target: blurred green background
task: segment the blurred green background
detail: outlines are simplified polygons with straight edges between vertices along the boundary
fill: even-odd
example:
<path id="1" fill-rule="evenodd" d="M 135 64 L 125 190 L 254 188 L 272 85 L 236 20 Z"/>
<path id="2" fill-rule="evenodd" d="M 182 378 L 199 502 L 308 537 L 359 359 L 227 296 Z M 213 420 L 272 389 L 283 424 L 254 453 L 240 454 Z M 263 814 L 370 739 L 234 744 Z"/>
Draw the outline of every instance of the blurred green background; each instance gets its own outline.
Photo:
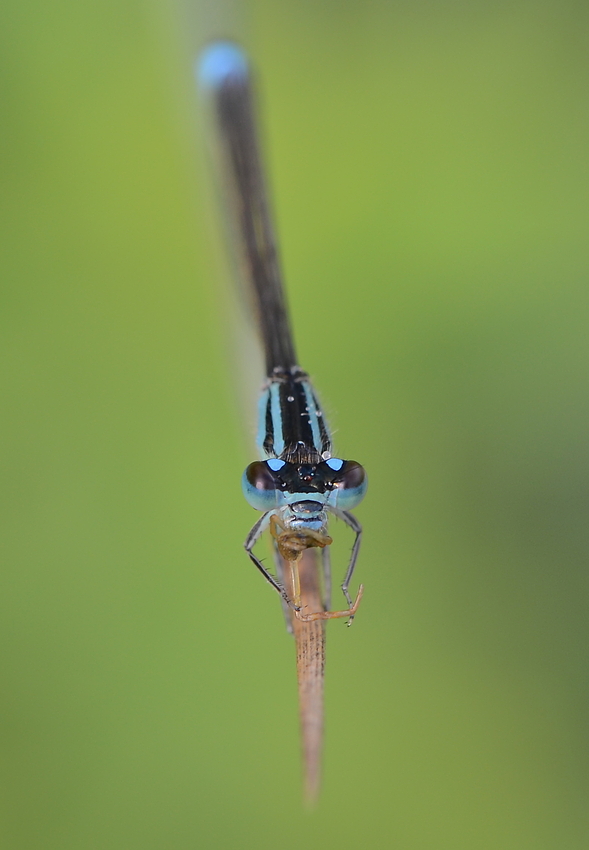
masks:
<path id="1" fill-rule="evenodd" d="M 262 0 L 223 10 L 147 0 L 8 2 L 3 5 L 1 87 L 2 379 L 2 848 L 72 849 L 396 847 L 404 850 L 580 850 L 589 846 L 588 790 L 589 316 L 589 6 L 570 0 L 507 3 Z M 244 39 L 261 74 L 265 134 L 285 270 L 302 364 L 312 373 L 334 425 L 338 452 L 366 464 L 372 486 L 358 514 L 367 529 L 358 574 L 367 589 L 354 629 L 329 624 L 324 790 L 319 809 L 308 816 L 301 807 L 294 656 L 277 599 L 244 557 L 241 543 L 255 516 L 240 496 L 241 469 L 252 459 L 232 382 L 216 213 L 206 186 L 198 112 L 191 72 L 193 54 L 208 37 L 228 33 Z M 342 559 L 349 538 L 337 528 Z"/>

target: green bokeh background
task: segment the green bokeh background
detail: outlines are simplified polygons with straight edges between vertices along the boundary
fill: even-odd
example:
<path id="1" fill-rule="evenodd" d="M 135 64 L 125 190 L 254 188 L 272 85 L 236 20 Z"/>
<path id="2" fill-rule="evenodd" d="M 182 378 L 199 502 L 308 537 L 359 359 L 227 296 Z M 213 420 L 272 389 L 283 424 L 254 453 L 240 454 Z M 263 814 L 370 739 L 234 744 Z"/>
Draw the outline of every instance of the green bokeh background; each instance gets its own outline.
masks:
<path id="1" fill-rule="evenodd" d="M 2 8 L 1 264 L 2 476 L 2 847 L 19 850 L 392 847 L 408 850 L 581 850 L 588 847 L 589 289 L 589 6 L 570 0 L 501 3 L 260 0 L 215 19 L 210 9 L 143 0 L 8 2 Z M 191 73 L 192 54 L 209 36 L 241 34 L 261 71 L 265 131 L 286 276 L 302 364 L 312 372 L 336 430 L 337 450 L 366 464 L 372 484 L 358 514 L 367 529 L 358 573 L 367 590 L 354 629 L 329 625 L 324 791 L 315 814 L 301 807 L 293 649 L 277 600 L 248 563 L 240 547 L 253 518 L 238 485 L 249 455 L 230 373 L 215 214 L 203 175 L 200 127 Z"/>

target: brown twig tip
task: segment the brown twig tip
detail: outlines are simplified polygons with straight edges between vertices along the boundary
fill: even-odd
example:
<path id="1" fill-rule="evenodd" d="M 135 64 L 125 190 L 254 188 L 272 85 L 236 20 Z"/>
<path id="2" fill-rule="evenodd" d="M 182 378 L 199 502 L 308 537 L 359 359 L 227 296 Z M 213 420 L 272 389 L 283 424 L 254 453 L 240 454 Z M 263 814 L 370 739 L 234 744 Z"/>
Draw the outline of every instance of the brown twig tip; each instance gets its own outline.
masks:
<path id="1" fill-rule="evenodd" d="M 319 801 L 320 791 L 320 776 L 315 777 L 306 777 L 305 781 L 303 801 L 306 810 L 310 812 L 316 809 Z"/>
<path id="2" fill-rule="evenodd" d="M 304 803 L 309 810 L 316 805 L 319 795 L 321 776 L 321 763 L 323 736 L 323 693 L 325 654 L 325 623 L 323 619 L 301 617 L 297 611 L 292 613 L 292 623 L 296 649 L 303 764 Z M 307 549 L 291 571 L 290 579 L 292 592 L 296 583 L 300 585 L 300 600 L 304 610 L 319 611 L 322 604 L 317 561 L 314 549 Z M 292 573 L 295 569 L 297 573 L 296 579 Z"/>

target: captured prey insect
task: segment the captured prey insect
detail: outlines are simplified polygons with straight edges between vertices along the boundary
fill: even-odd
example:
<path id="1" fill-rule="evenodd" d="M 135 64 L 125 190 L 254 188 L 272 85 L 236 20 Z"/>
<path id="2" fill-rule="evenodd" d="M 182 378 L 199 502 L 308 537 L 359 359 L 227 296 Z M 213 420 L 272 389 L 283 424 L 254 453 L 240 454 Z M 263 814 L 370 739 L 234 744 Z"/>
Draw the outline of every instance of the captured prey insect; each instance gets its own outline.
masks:
<path id="1" fill-rule="evenodd" d="M 197 66 L 200 84 L 210 102 L 216 131 L 214 152 L 226 199 L 239 271 L 254 306 L 266 361 L 266 379 L 259 402 L 258 450 L 261 459 L 249 464 L 242 477 L 243 492 L 250 505 L 263 513 L 245 540 L 245 549 L 256 567 L 281 596 L 289 630 L 295 634 L 307 796 L 311 800 L 318 794 L 323 710 L 324 620 L 346 617 L 351 624 L 363 593 L 362 585 L 353 601 L 348 590 L 359 552 L 362 528 L 350 511 L 365 497 L 367 477 L 360 463 L 332 456 L 331 437 L 318 400 L 307 373 L 298 366 L 282 284 L 258 142 L 249 62 L 242 49 L 230 41 L 214 42 L 203 53 Z M 330 610 L 330 571 L 328 519 L 331 514 L 350 527 L 355 536 L 347 569 L 341 586 L 347 605 L 341 610 Z M 266 529 L 272 535 L 277 575 L 269 571 L 253 549 Z M 321 550 L 322 583 L 314 551 Z"/>

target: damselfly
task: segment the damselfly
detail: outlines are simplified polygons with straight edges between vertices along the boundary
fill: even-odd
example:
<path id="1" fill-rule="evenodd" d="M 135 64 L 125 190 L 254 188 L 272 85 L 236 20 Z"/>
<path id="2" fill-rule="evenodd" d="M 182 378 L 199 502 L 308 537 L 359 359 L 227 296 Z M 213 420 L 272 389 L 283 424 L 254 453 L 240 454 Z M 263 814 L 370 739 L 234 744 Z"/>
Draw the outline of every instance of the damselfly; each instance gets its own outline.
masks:
<path id="1" fill-rule="evenodd" d="M 353 602 L 348 590 L 360 547 L 362 528 L 350 511 L 362 500 L 368 483 L 363 467 L 357 462 L 332 456 L 331 438 L 322 409 L 307 373 L 299 368 L 283 290 L 256 129 L 250 67 L 243 50 L 231 42 L 215 42 L 202 53 L 198 69 L 199 80 L 210 100 L 216 128 L 215 145 L 242 277 L 251 294 L 265 354 L 266 379 L 259 402 L 258 450 L 261 459 L 248 465 L 241 481 L 248 504 L 263 513 L 246 538 L 245 548 L 254 565 L 281 596 L 287 623 L 296 640 L 307 796 L 313 799 L 318 789 L 322 726 L 324 643 L 324 620 L 345 617 L 352 622 L 362 595 L 362 585 Z M 342 520 L 355 533 L 354 544 L 341 588 L 346 601 L 344 610 L 330 610 L 331 572 L 329 550 L 328 518 L 330 514 Z M 272 536 L 277 571 L 271 572 L 253 550 L 266 529 Z M 323 581 L 320 577 L 315 551 L 320 549 Z"/>

